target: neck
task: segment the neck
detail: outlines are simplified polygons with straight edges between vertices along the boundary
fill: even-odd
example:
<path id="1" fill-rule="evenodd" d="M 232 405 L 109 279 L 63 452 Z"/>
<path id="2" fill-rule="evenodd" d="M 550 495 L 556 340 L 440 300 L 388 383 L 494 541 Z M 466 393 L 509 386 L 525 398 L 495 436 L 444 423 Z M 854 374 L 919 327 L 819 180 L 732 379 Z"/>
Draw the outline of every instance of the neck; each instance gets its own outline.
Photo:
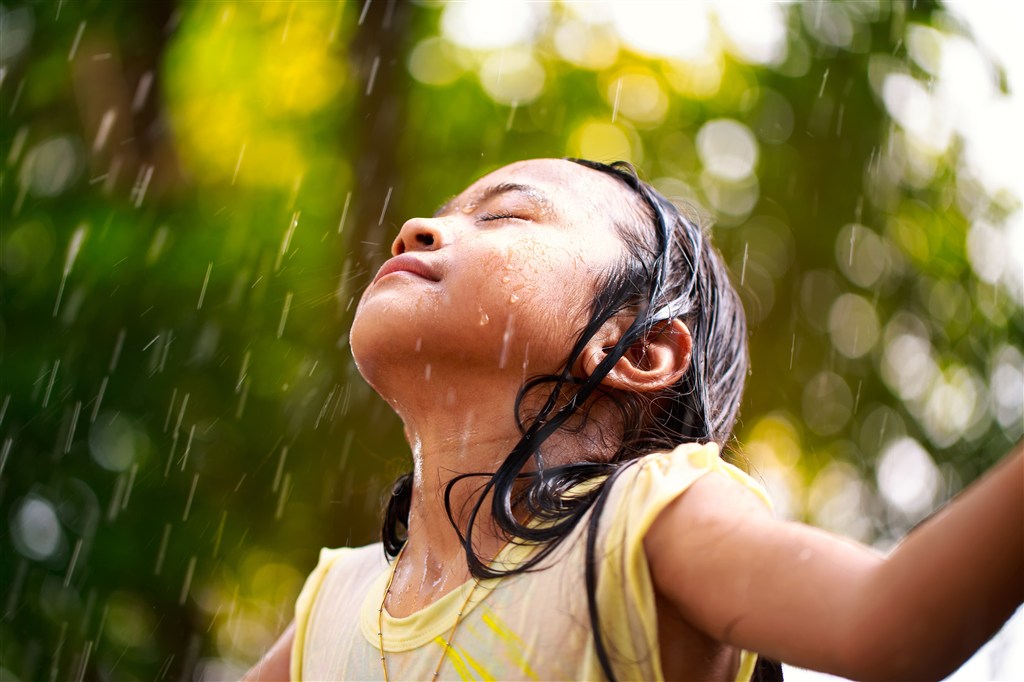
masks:
<path id="1" fill-rule="evenodd" d="M 464 548 L 452 523 L 465 535 L 469 528 L 469 520 L 480 489 L 501 464 L 520 438 L 513 416 L 514 399 L 520 383 L 483 386 L 476 382 L 446 382 L 437 376 L 430 384 L 436 383 L 438 390 L 420 390 L 427 397 L 442 395 L 442 400 L 424 400 L 411 396 L 395 404 L 405 424 L 413 459 L 414 473 L 407 542 L 402 561 L 429 583 L 449 581 L 454 587 L 469 578 Z M 472 527 L 472 542 L 476 554 L 486 561 L 494 557 L 504 543 L 493 529 L 489 500 L 485 500 Z M 448 483 L 458 474 L 479 473 L 486 476 L 464 478 L 452 487 L 450 497 L 451 518 L 444 502 Z"/>
<path id="2" fill-rule="evenodd" d="M 521 438 L 514 416 L 515 399 L 525 379 L 520 372 L 484 373 L 478 368 L 450 367 L 440 372 L 436 362 L 428 375 L 390 376 L 387 382 L 375 382 L 375 386 L 402 418 L 415 465 L 407 544 L 395 572 L 387 607 L 393 615 L 408 615 L 469 580 L 465 550 L 452 523 L 465 535 L 473 506 L 481 489 Z M 602 432 L 599 423 L 576 434 L 556 434 L 545 441 L 544 448 L 549 465 L 597 457 L 603 448 L 596 436 Z M 489 499 L 485 499 L 472 526 L 473 551 L 485 562 L 492 560 L 506 542 L 493 526 Z M 451 519 L 445 506 L 445 491 L 450 480 L 463 473 L 481 473 L 487 476 L 465 478 L 454 485 L 450 497 Z"/>

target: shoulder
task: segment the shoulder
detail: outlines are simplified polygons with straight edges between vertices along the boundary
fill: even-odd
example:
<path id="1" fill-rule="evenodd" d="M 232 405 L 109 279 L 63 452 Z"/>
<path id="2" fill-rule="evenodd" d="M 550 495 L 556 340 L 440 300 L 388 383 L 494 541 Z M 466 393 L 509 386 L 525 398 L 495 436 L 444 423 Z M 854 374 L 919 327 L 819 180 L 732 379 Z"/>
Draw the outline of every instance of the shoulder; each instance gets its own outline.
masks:
<path id="1" fill-rule="evenodd" d="M 368 584 L 382 568 L 387 566 L 382 545 L 380 542 L 360 547 L 321 548 L 319 555 L 319 560 L 307 578 L 295 605 L 295 628 L 291 654 L 291 679 L 301 679 L 304 651 L 314 613 L 324 592 L 345 591 L 351 583 L 364 582 Z"/>
<path id="2" fill-rule="evenodd" d="M 714 443 L 686 443 L 670 451 L 657 452 L 642 457 L 626 466 L 613 483 L 609 495 L 609 505 L 619 514 L 626 514 L 643 534 L 665 508 L 681 497 L 697 497 L 692 493 L 682 493 L 698 488 L 726 489 L 732 495 L 755 500 L 764 509 L 771 509 L 771 501 L 763 486 L 740 468 L 723 460 L 718 445 Z"/>
<path id="3" fill-rule="evenodd" d="M 312 598 L 327 585 L 339 582 L 368 582 L 388 566 L 382 544 L 380 542 L 360 547 L 321 548 L 318 563 L 308 577 L 303 592 L 311 592 Z"/>

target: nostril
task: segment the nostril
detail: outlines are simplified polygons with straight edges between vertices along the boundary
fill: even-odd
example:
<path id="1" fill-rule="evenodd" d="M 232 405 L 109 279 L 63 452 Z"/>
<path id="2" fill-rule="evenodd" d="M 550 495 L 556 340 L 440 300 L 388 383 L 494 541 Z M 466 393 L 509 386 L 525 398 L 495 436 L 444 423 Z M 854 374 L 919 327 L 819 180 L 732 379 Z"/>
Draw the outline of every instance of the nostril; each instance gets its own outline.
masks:
<path id="1" fill-rule="evenodd" d="M 434 239 L 432 235 L 428 233 L 420 233 L 415 236 L 417 242 L 423 245 L 429 247 L 434 245 Z"/>

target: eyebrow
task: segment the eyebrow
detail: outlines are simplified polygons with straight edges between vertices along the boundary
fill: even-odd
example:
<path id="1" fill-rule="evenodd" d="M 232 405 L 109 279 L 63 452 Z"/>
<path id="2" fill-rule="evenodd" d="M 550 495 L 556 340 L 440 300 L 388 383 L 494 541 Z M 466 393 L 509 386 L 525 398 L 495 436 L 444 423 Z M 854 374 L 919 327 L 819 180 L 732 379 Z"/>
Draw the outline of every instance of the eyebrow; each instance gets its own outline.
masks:
<path id="1" fill-rule="evenodd" d="M 508 193 L 520 193 L 525 195 L 544 210 L 551 210 L 552 202 L 543 192 L 534 186 L 515 183 L 500 183 L 485 188 L 477 193 L 468 202 L 473 205 L 481 204 L 497 196 Z M 434 212 L 434 217 L 441 216 L 452 209 L 456 197 L 452 197 Z"/>

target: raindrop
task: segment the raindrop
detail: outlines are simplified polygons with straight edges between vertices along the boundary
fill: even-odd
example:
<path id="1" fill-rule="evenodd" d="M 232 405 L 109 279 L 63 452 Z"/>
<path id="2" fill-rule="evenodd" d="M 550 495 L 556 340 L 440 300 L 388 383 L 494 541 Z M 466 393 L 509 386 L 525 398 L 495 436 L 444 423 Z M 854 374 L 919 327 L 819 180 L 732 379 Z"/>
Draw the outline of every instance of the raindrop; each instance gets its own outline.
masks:
<path id="1" fill-rule="evenodd" d="M 76 678 L 76 682 L 81 682 L 84 678 L 92 648 L 93 642 L 90 640 L 86 642 L 85 648 L 81 656 L 80 663 L 78 667 L 78 672 Z"/>
<path id="2" fill-rule="evenodd" d="M 90 423 L 94 423 L 99 412 L 104 396 L 108 382 L 109 376 L 105 376 L 102 380 L 96 397 L 94 401 L 93 409 L 90 418 Z"/>
<path id="3" fill-rule="evenodd" d="M 513 100 L 510 107 L 509 115 L 506 122 L 506 131 L 511 130 L 517 110 L 518 106 L 518 100 Z"/>
<path id="4" fill-rule="evenodd" d="M 363 7 L 359 16 L 357 24 L 361 27 L 364 22 L 366 17 L 372 0 L 365 0 Z"/>
<path id="5" fill-rule="evenodd" d="M 23 77 L 19 82 L 14 95 L 11 106 L 9 109 L 9 115 L 13 115 L 19 101 L 25 85 L 25 80 Z M 15 214 L 20 207 L 21 202 L 18 200 L 15 212 Z M 23 196 L 18 198 L 20 199 L 24 197 Z"/>
<path id="6" fill-rule="evenodd" d="M 238 394 L 242 387 L 243 382 L 247 376 L 247 371 L 251 356 L 251 351 L 247 349 L 244 355 L 238 379 L 235 386 L 235 393 Z"/>
<path id="7" fill-rule="evenodd" d="M 115 482 L 115 486 L 107 512 L 107 520 L 111 523 L 115 521 L 120 510 L 122 496 L 124 492 L 125 484 L 125 476 L 122 474 L 117 477 Z"/>
<path id="8" fill-rule="evenodd" d="M 61 300 L 67 279 L 73 267 L 82 246 L 87 230 L 87 224 L 82 223 L 75 230 L 69 242 L 60 284 L 52 315 L 57 316 Z"/>
<path id="9" fill-rule="evenodd" d="M 281 338 L 284 330 L 293 296 L 293 292 L 287 291 L 277 331 L 277 338 Z"/>
<path id="10" fill-rule="evenodd" d="M 4 441 L 2 446 L 0 446 L 0 476 L 2 476 L 8 457 L 12 447 L 13 441 L 13 437 L 7 437 Z"/>
<path id="11" fill-rule="evenodd" d="M 509 348 L 512 337 L 513 316 L 509 315 L 503 335 L 503 339 L 502 348 L 499 360 L 499 369 L 504 369 L 507 364 Z M 510 302 L 514 302 L 515 297 L 513 294 L 513 300 Z"/>
<path id="12" fill-rule="evenodd" d="M 167 225 L 162 225 L 156 231 L 153 237 L 146 255 L 146 261 L 147 265 L 153 265 L 160 256 L 166 243 L 169 231 Z"/>
<path id="13" fill-rule="evenodd" d="M 314 425 L 314 430 L 317 430 L 333 399 L 338 388 L 338 384 L 335 384 L 325 399 Z M 276 490 L 276 476 L 274 489 Z"/>
<path id="14" fill-rule="evenodd" d="M 180 430 L 180 429 L 188 402 L 190 397 L 190 393 L 186 393 L 183 399 L 174 429 L 174 433 L 177 434 Z"/>
<path id="15" fill-rule="evenodd" d="M 61 629 L 57 644 L 55 648 L 49 673 L 49 680 L 52 682 L 57 679 L 62 650 L 66 639 L 67 629 L 67 621 L 61 622 Z"/>
<path id="16" fill-rule="evenodd" d="M 378 226 L 382 225 L 386 211 L 392 195 L 393 187 L 389 185 L 378 222 Z"/>
<path id="17" fill-rule="evenodd" d="M 44 395 L 42 403 L 43 408 L 47 407 L 48 403 L 58 370 L 59 368 L 60 360 L 56 359 L 50 373 L 50 377 Z"/>
<path id="18" fill-rule="evenodd" d="M 169 406 L 168 411 L 165 417 L 165 421 L 163 427 L 163 432 L 166 433 L 167 432 L 170 420 L 170 417 L 173 412 L 174 405 L 176 400 L 177 389 L 175 387 L 172 392 L 171 400 Z"/>
<path id="19" fill-rule="evenodd" d="M 128 480 L 121 506 L 122 511 L 127 507 L 137 474 L 138 468 L 138 463 L 134 461 L 130 468 Z"/>
<path id="20" fill-rule="evenodd" d="M 81 21 L 79 25 L 74 38 L 68 54 L 67 61 L 69 62 L 73 61 L 79 46 L 86 25 L 86 21 Z"/>
<path id="21" fill-rule="evenodd" d="M 155 167 L 154 165 L 148 164 L 143 164 L 138 173 L 130 195 L 130 201 L 134 201 L 134 207 L 139 208 L 143 201 L 147 192 Z"/>
<path id="22" fill-rule="evenodd" d="M 237 419 L 241 419 L 245 409 L 250 385 L 250 382 L 247 378 L 244 382 L 237 409 L 235 415 Z"/>
<path id="23" fill-rule="evenodd" d="M 342 13 L 342 9 L 345 3 L 344 3 L 339 0 L 336 4 L 334 18 L 332 22 L 332 27 L 328 39 L 328 44 L 332 44 L 335 40 L 337 36 L 343 16 Z"/>
<path id="24" fill-rule="evenodd" d="M 7 164 L 13 166 L 17 161 L 23 149 L 28 136 L 29 130 L 28 126 L 22 126 L 16 132 L 7 157 Z"/>
<path id="25" fill-rule="evenodd" d="M 64 451 L 65 454 L 69 453 L 73 441 L 82 404 L 81 401 L 76 401 L 74 407 L 72 419 L 68 432 L 65 444 Z"/>
<path id="26" fill-rule="evenodd" d="M 197 485 L 199 476 L 199 474 L 194 474 L 190 490 L 184 510 L 182 518 L 182 521 L 187 521 L 190 511 Z"/>
<path id="27" fill-rule="evenodd" d="M 110 132 L 117 117 L 116 109 L 111 108 L 104 113 L 98 128 L 98 129 L 91 152 L 96 153 L 103 149 L 107 142 Z"/>
<path id="28" fill-rule="evenodd" d="M 272 486 L 272 492 L 277 492 L 280 484 L 284 466 L 288 452 L 288 446 L 283 446 L 280 455 Z"/>
<path id="29" fill-rule="evenodd" d="M 179 605 L 184 605 L 190 589 L 196 563 L 196 557 L 194 554 L 189 561 L 185 577 L 179 599 Z"/>
<path id="30" fill-rule="evenodd" d="M 140 79 L 133 97 L 132 108 L 133 113 L 138 113 L 143 107 L 150 91 L 153 80 L 153 71 L 150 70 L 145 72 Z"/>
<path id="31" fill-rule="evenodd" d="M 742 263 L 741 272 L 741 278 L 740 280 L 741 288 L 744 284 L 749 252 L 749 242 L 745 243 Z"/>
<path id="32" fill-rule="evenodd" d="M 819 89 L 818 96 L 820 99 L 823 95 L 829 75 L 830 69 L 826 68 L 824 72 L 821 84 Z"/>
<path id="33" fill-rule="evenodd" d="M 213 550 L 212 554 L 215 559 L 218 555 L 220 546 L 223 538 L 223 533 L 225 525 L 227 512 L 226 510 L 222 510 L 221 516 L 215 536 Z"/>
<path id="34" fill-rule="evenodd" d="M 352 193 L 351 191 L 347 192 L 344 204 L 343 209 L 338 228 L 337 233 L 341 234 L 344 228 L 350 204 Z"/>
<path id="35" fill-rule="evenodd" d="M 616 89 L 614 99 L 612 115 L 611 119 L 612 123 L 616 122 L 619 106 L 622 87 L 622 78 L 620 77 L 616 83 Z"/>
<path id="36" fill-rule="evenodd" d="M 380 56 L 375 56 L 371 66 L 370 72 L 365 94 L 369 96 L 373 89 L 380 61 Z"/>
<path id="37" fill-rule="evenodd" d="M 63 583 L 63 587 L 67 588 L 70 584 L 71 579 L 82 547 L 83 540 L 79 537 L 76 541 L 68 567 Z"/>
<path id="38" fill-rule="evenodd" d="M 180 470 L 184 472 L 186 465 L 187 461 L 192 445 L 194 435 L 195 431 L 195 424 L 193 424 L 190 429 L 190 430 L 185 450 L 182 457 L 180 466 Z"/>
<path id="39" fill-rule="evenodd" d="M 300 211 L 295 211 L 289 224 L 284 233 L 280 249 L 274 267 L 275 271 L 279 270 L 284 256 L 288 250 L 301 213 Z"/>
<path id="40" fill-rule="evenodd" d="M 231 184 L 234 185 L 236 181 L 245 152 L 247 144 L 247 142 L 243 142 L 242 144 L 233 174 Z"/>
<path id="41" fill-rule="evenodd" d="M 28 563 L 24 558 L 18 562 L 18 566 L 13 580 L 10 584 L 7 601 L 5 605 L 4 618 L 11 618 L 13 615 L 17 606 L 18 598 L 21 593 L 27 573 Z"/>
<path id="42" fill-rule="evenodd" d="M 154 575 L 160 575 L 165 557 L 171 528 L 171 523 L 166 523 L 162 536 L 157 555 L 154 568 Z"/>
<path id="43" fill-rule="evenodd" d="M 202 307 L 212 269 L 212 262 L 209 262 L 199 296 L 196 309 L 199 311 Z"/>

